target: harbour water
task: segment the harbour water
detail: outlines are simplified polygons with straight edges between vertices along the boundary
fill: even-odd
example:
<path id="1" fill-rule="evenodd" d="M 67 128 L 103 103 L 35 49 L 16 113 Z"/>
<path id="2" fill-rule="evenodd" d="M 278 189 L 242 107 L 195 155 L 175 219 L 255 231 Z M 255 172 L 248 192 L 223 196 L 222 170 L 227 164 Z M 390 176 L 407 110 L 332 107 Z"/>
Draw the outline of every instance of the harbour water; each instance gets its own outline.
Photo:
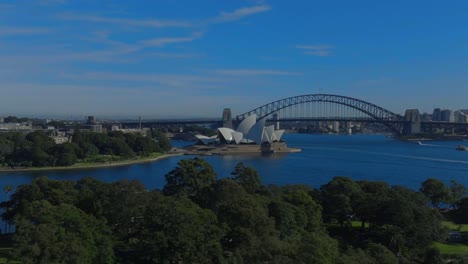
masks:
<path id="1" fill-rule="evenodd" d="M 438 178 L 449 185 L 451 179 L 468 186 L 468 151 L 455 151 L 457 145 L 463 143 L 458 141 L 427 141 L 420 143 L 399 141 L 380 135 L 356 135 L 348 136 L 328 135 L 288 134 L 283 137 L 289 146 L 303 149 L 301 153 L 261 155 L 203 156 L 214 167 L 219 177 L 229 177 L 231 172 L 237 163 L 241 162 L 258 170 L 264 183 L 281 185 L 292 184 L 305 184 L 317 188 L 326 183 L 335 176 L 348 176 L 357 180 L 385 181 L 392 185 L 400 185 L 417 190 L 420 186 L 421 182 L 428 178 Z M 103 181 L 110 182 L 124 179 L 141 181 L 149 189 L 162 188 L 165 183 L 164 175 L 175 167 L 181 159 L 191 158 L 191 156 L 179 156 L 153 162 L 119 167 L 80 170 L 27 172 L 6 172 L 0 173 L 0 186 L 11 185 L 15 187 L 21 184 L 30 183 L 35 177 L 47 176 L 53 179 L 68 180 L 76 180 L 89 176 Z M 173 145 L 181 147 L 192 142 L 173 141 Z M 0 202 L 6 196 L 0 195 Z"/>

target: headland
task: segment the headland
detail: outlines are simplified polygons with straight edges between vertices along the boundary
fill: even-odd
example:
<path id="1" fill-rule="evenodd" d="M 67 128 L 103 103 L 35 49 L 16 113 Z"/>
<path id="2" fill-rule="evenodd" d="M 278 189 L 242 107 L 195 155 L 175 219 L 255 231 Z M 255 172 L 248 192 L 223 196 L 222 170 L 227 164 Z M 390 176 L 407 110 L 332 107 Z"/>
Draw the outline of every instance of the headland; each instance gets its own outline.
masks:
<path id="1" fill-rule="evenodd" d="M 274 142 L 270 144 L 264 144 L 260 145 L 256 144 L 231 144 L 209 145 L 193 145 L 183 148 L 185 155 L 223 155 L 244 154 L 248 153 L 253 154 L 257 153 L 260 154 L 285 153 L 301 152 L 301 149 L 297 148 L 288 148 L 285 142 Z"/>

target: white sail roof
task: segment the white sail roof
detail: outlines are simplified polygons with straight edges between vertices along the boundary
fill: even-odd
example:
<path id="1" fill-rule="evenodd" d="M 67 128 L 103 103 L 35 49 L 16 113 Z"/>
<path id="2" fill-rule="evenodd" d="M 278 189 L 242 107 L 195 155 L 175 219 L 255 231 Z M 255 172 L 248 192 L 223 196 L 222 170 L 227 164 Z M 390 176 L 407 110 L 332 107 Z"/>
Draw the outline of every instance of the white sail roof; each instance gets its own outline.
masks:
<path id="1" fill-rule="evenodd" d="M 253 114 L 244 119 L 239 125 L 236 131 L 243 133 L 245 135 L 247 135 L 252 127 L 255 125 L 257 116 L 255 115 L 257 114 Z"/>
<path id="2" fill-rule="evenodd" d="M 231 133 L 234 140 L 236 144 L 238 144 L 242 141 L 243 137 L 243 133 L 239 132 L 233 132 Z"/>
<path id="3" fill-rule="evenodd" d="M 272 142 L 276 141 L 280 141 L 285 131 L 286 130 L 275 130 L 273 134 L 273 140 Z"/>
<path id="4" fill-rule="evenodd" d="M 270 125 L 270 126 L 265 127 L 264 131 L 264 135 L 262 139 L 262 143 L 265 142 L 267 142 L 272 143 L 274 139 L 274 125 Z"/>
<path id="5" fill-rule="evenodd" d="M 264 127 L 266 122 L 266 118 L 261 118 L 263 119 L 258 120 L 252 127 L 248 133 L 247 136 L 248 139 L 253 141 L 257 144 L 261 144 L 262 143 L 262 139 Z"/>
<path id="6" fill-rule="evenodd" d="M 232 132 L 237 132 L 230 128 L 220 127 L 222 128 L 218 128 L 218 130 L 221 134 L 224 140 L 228 142 L 232 142 L 233 140 Z"/>
<path id="7" fill-rule="evenodd" d="M 200 134 L 198 134 L 194 136 L 199 140 L 205 145 L 212 144 L 216 142 L 217 141 L 217 137 L 216 136 L 210 137 L 205 136 Z"/>
<path id="8" fill-rule="evenodd" d="M 274 125 L 272 125 L 265 127 L 266 119 L 267 118 L 263 118 L 257 121 L 256 118 L 256 114 L 253 114 L 244 119 L 239 125 L 236 131 L 232 129 L 224 127 L 218 128 L 219 133 L 218 134 L 222 142 L 233 143 L 237 144 L 244 143 L 250 143 L 254 142 L 257 144 L 261 144 L 265 142 L 272 143 L 276 141 L 280 141 L 283 134 L 286 130 L 274 130 Z M 212 137 L 208 137 L 201 135 L 195 135 L 202 143 L 207 144 L 211 144 L 220 140 L 215 139 L 216 136 Z"/>

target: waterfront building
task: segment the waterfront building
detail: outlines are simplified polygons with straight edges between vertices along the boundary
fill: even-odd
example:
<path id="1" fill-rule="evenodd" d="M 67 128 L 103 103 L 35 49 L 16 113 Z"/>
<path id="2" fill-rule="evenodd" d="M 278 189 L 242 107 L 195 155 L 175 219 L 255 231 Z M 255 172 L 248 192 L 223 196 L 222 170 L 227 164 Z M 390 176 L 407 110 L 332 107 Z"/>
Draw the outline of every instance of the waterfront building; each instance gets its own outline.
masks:
<path id="1" fill-rule="evenodd" d="M 333 132 L 338 133 L 340 132 L 340 122 L 338 121 L 333 121 L 332 126 Z"/>
<path id="2" fill-rule="evenodd" d="M 244 119 L 239 125 L 236 130 L 229 128 L 224 127 L 218 128 L 218 136 L 209 137 L 202 135 L 194 135 L 201 143 L 206 145 L 213 144 L 221 143 L 226 144 L 255 144 L 260 145 L 266 143 L 270 144 L 274 142 L 280 141 L 283 134 L 285 130 L 275 130 L 275 125 L 265 126 L 266 118 L 258 120 L 256 114 L 253 114 Z"/>
<path id="3" fill-rule="evenodd" d="M 448 109 L 445 109 L 441 111 L 441 117 L 440 121 L 450 122 L 454 122 L 455 118 L 454 117 L 454 113 L 453 111 Z"/>
<path id="4" fill-rule="evenodd" d="M 455 122 L 460 123 L 468 123 L 468 115 L 467 115 L 461 111 L 455 111 L 454 114 L 455 118 Z"/>
<path id="5" fill-rule="evenodd" d="M 32 131 L 33 129 L 32 123 L 0 123 L 0 130 L 7 131 Z"/>
<path id="6" fill-rule="evenodd" d="M 139 134 L 143 136 L 146 136 L 150 131 L 150 129 L 148 128 L 131 128 L 125 129 L 120 127 L 122 126 L 114 125 L 111 127 L 111 131 L 118 131 L 122 132 L 126 134 Z"/>
<path id="7" fill-rule="evenodd" d="M 71 142 L 71 140 L 72 136 L 67 136 L 66 132 L 61 132 L 57 130 L 51 130 L 49 133 L 49 137 L 54 140 L 55 144 L 61 144 L 69 142 Z"/>
<path id="8" fill-rule="evenodd" d="M 97 124 L 96 117 L 94 116 L 89 116 L 88 115 L 86 124 L 89 125 L 95 125 Z"/>
<path id="9" fill-rule="evenodd" d="M 441 121 L 441 109 L 439 108 L 435 108 L 432 115 L 432 121 Z"/>

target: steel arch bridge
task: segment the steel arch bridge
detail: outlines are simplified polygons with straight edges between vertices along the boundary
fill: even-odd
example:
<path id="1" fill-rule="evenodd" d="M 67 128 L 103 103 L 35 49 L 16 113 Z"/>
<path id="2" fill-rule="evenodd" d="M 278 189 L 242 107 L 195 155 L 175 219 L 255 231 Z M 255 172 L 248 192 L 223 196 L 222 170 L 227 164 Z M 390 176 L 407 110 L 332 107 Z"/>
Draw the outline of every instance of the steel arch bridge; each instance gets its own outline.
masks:
<path id="1" fill-rule="evenodd" d="M 261 106 L 257 108 L 237 116 L 237 120 L 240 121 L 252 114 L 256 114 L 258 119 L 267 118 L 272 118 L 273 114 L 278 113 L 282 120 L 332 120 L 363 121 L 381 123 L 388 127 L 393 133 L 401 134 L 402 126 L 405 121 L 404 117 L 377 105 L 355 98 L 344 96 L 328 94 L 308 94 L 281 99 Z"/>

